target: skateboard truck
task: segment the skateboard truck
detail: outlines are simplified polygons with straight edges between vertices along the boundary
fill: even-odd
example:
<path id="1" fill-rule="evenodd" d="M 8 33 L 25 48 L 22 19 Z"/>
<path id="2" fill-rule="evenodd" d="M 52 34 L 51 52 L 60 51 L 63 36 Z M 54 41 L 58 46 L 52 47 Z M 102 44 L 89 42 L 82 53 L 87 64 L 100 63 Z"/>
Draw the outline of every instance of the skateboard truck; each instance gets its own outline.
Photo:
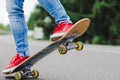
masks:
<path id="1" fill-rule="evenodd" d="M 32 70 L 31 72 L 31 66 L 26 66 L 24 67 L 20 70 L 20 71 L 15 73 L 15 79 L 17 80 L 21 80 L 27 77 L 31 77 L 35 79 L 38 78 L 39 74 L 40 73 L 36 70 Z"/>
<path id="2" fill-rule="evenodd" d="M 72 38 L 70 39 L 66 39 L 68 40 L 64 42 L 66 43 L 61 44 L 58 48 L 59 53 L 62 54 L 62 55 L 67 53 L 67 50 L 76 49 L 78 51 L 82 50 L 83 48 L 83 43 L 79 41 L 75 42 L 74 42 Z"/>

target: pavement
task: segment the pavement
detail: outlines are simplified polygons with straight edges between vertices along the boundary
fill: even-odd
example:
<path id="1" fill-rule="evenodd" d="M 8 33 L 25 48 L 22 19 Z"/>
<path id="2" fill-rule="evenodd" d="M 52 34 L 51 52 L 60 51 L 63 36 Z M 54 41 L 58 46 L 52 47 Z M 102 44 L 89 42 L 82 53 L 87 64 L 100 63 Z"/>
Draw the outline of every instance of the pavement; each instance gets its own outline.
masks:
<path id="1" fill-rule="evenodd" d="M 74 50 L 68 51 L 68 53 L 64 55 L 60 55 L 57 50 L 53 52 L 52 53 L 41 60 L 36 64 L 32 67 L 32 69 L 36 69 L 39 71 L 40 75 L 38 79 L 25 79 L 28 80 L 120 80 L 120 46 L 114 46 L 96 45 L 92 45 L 86 44 L 85 43 L 84 48 L 82 51 L 78 51 Z M 1 73 L 2 69 L 8 64 L 11 59 L 15 54 L 16 53 L 15 46 L 12 35 L 8 34 L 10 35 L 0 35 L 0 80 L 15 80 L 13 77 L 5 78 L 6 76 L 5 75 Z M 47 46 L 50 42 L 48 41 L 29 40 L 30 51 L 31 55 L 35 54 L 37 52 Z"/>

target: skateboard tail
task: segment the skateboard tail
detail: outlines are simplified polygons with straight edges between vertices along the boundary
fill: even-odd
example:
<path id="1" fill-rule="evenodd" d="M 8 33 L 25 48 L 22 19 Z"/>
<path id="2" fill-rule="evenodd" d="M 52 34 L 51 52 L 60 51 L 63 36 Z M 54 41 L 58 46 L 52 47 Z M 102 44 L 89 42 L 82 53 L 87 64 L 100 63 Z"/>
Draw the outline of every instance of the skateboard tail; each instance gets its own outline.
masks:
<path id="1" fill-rule="evenodd" d="M 82 19 L 77 22 L 73 25 L 73 29 L 72 27 L 69 32 L 73 33 L 76 33 L 77 37 L 76 35 L 76 38 L 81 36 L 86 32 L 89 27 L 90 23 L 90 19 L 89 18 L 86 18 Z M 73 31 L 74 32 L 72 32 L 72 31 Z M 69 34 L 69 33 L 68 32 L 68 34 Z"/>

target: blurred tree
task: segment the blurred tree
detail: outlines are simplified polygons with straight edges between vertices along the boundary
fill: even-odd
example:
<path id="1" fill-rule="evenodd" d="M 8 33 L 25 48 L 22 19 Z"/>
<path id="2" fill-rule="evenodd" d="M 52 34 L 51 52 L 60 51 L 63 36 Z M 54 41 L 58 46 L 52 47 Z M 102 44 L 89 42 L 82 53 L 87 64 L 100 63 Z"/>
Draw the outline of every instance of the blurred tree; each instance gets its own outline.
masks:
<path id="1" fill-rule="evenodd" d="M 87 17 L 91 19 L 91 24 L 89 30 L 83 35 L 81 39 L 84 41 L 91 42 L 89 43 L 104 44 L 115 44 L 120 45 L 120 13 L 120 9 L 119 11 L 120 5 L 120 1 L 118 0 L 61 0 L 61 1 L 67 12 L 70 15 L 71 19 L 73 22 L 74 23 L 80 19 L 83 18 Z M 37 5 L 35 10 L 32 14 L 28 22 L 29 28 L 32 29 L 35 24 L 39 26 L 43 27 L 45 36 L 48 38 L 49 38 L 49 36 L 55 26 L 55 25 L 54 21 L 52 17 L 50 17 L 52 20 L 53 21 L 49 23 L 45 23 L 45 18 L 46 16 L 50 16 L 43 8 Z"/>
<path id="2" fill-rule="evenodd" d="M 4 29 L 4 25 L 2 24 L 0 24 L 0 29 Z"/>
<path id="3" fill-rule="evenodd" d="M 10 31 L 10 29 L 9 25 L 4 25 L 0 23 L 0 30 L 9 31 Z"/>

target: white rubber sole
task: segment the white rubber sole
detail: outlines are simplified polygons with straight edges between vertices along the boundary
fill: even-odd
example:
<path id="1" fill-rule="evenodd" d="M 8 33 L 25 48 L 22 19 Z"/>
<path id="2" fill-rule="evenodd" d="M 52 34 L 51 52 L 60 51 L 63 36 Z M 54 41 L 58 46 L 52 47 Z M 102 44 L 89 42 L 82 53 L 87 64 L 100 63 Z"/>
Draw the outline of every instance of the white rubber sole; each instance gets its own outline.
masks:
<path id="1" fill-rule="evenodd" d="M 16 67 L 11 67 L 13 68 L 5 69 L 1 72 L 4 74 L 12 72 Z"/>
<path id="2" fill-rule="evenodd" d="M 62 32 L 62 33 L 53 34 L 50 36 L 50 40 L 53 41 L 57 40 L 58 39 L 63 36 L 66 32 Z"/>

